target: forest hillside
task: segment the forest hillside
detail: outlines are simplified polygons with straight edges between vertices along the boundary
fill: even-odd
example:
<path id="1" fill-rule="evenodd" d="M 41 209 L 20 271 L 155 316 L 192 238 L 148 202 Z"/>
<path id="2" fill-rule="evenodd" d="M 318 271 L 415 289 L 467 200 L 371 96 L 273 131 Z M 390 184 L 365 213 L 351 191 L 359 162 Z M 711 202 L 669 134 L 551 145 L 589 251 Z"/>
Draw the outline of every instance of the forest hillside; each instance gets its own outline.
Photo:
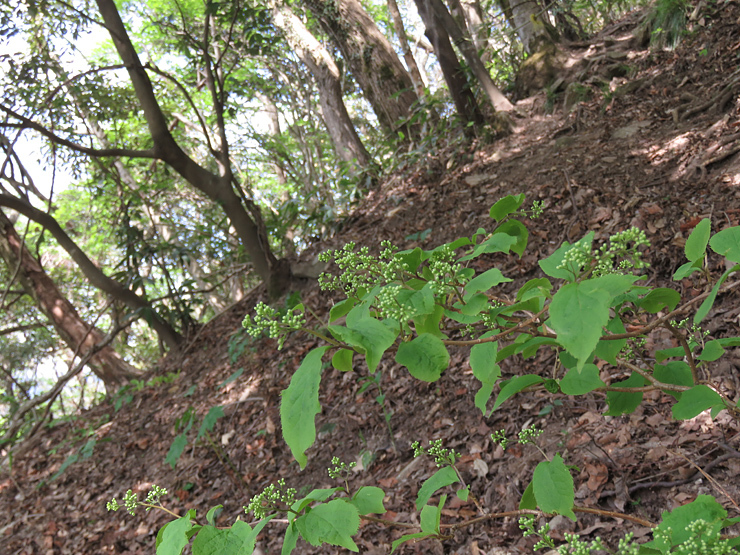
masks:
<path id="1" fill-rule="evenodd" d="M 558 44 L 558 71 L 539 87 L 543 67 L 529 75 L 524 67 L 506 95 L 517 100 L 499 114 L 489 133 L 432 135 L 398 149 L 395 170 L 379 175 L 329 233 L 313 227 L 289 258 L 293 275 L 275 278 L 269 252 L 264 253 L 264 281 L 252 280 L 237 303 L 223 303 L 207 322 L 169 330 L 166 318 L 156 332 L 163 346 L 170 331 L 173 343 L 164 358 L 150 350 L 144 374 L 136 371 L 86 409 L 44 425 L 8 448 L 0 479 L 0 554 L 153 554 L 161 526 L 195 508 L 198 524 L 230 527 L 238 520 L 257 522 L 243 507 L 270 485 L 282 480 L 302 497 L 312 490 L 345 485 L 328 475 L 334 457 L 357 465 L 343 473 L 352 492 L 364 486 L 382 488 L 382 508 L 363 515 L 351 540 L 360 553 L 389 553 L 401 535 L 420 533 L 396 548 L 396 553 L 516 554 L 534 552 L 538 537 L 523 537 L 518 518 L 529 510 L 559 546 L 571 531 L 589 542 L 598 536 L 614 549 L 627 532 L 639 543 L 654 541 L 651 528 L 669 511 L 698 500 L 708 522 L 732 537 L 738 532 L 727 519 L 740 516 L 740 423 L 736 408 L 740 396 L 739 301 L 733 274 L 735 246 L 708 251 L 709 234 L 740 225 L 740 5 L 734 1 L 702 2 L 688 11 L 690 30 L 674 48 L 649 43 L 642 26 L 648 9 L 633 10 L 596 33 Z M 454 324 L 422 324 L 417 314 L 406 339 L 372 357 L 375 347 L 361 342 L 352 355 L 352 334 L 330 336 L 329 312 L 348 296 L 322 288 L 312 274 L 321 254 L 354 242 L 376 256 L 388 240 L 399 249 L 421 253 L 461 238 L 477 236 L 481 249 L 464 264 L 480 276 L 497 267 L 503 276 L 491 291 L 466 289 L 465 303 L 444 305 Z M 615 353 L 600 343 L 579 358 L 577 347 L 557 343 L 569 332 L 552 308 L 548 322 L 536 320 L 558 295 L 532 309 L 523 288 L 540 289 L 558 269 L 540 262 L 591 235 L 595 249 L 633 226 L 643 231 L 649 245 L 639 247 L 636 284 L 657 292 L 645 302 L 646 291 L 625 284 L 613 298 L 644 310 L 627 316 L 626 304 L 606 306 L 609 323 L 596 329 L 625 339 Z M 298 368 L 308 368 L 315 355 L 320 381 L 314 440 L 288 446 L 281 423 L 281 403 Z M 511 329 L 497 341 L 507 355 L 487 354 L 500 373 L 482 403 L 476 396 L 486 383 L 466 338 L 486 337 L 478 324 L 462 317 L 474 298 L 490 304 L 497 331 Z M 436 530 L 419 511 L 420 488 L 438 469 L 432 457 L 414 457 L 413 443 L 436 440 L 459 454 L 452 479 L 435 487 L 420 506 L 438 507 Z M 241 323 L 263 302 L 290 316 L 305 307 L 305 325 L 318 333 L 247 334 Z M 558 491 L 556 463 L 564 459 L 573 486 L 570 504 L 526 492 L 538 464 L 547 459 Z M 438 374 L 412 377 L 413 364 L 400 356 L 413 337 L 434 337 L 444 331 L 446 364 L 440 369 L 431 354 L 413 353 Z M 108 512 L 105 504 L 132 489 L 142 501 L 154 484 L 168 491 L 159 501 L 171 511 Z M 308 523 L 297 541 L 294 553 L 346 553 L 348 545 L 343 533 L 306 538 L 321 526 Z M 256 534 L 255 553 L 281 553 L 288 523 L 283 513 Z M 509 437 L 532 427 L 542 430 L 536 446 L 514 442 L 504 450 L 491 435 L 503 429 Z M 726 280 L 698 330 L 680 321 L 691 318 L 721 277 Z M 494 230 L 508 216 L 510 235 L 506 249 L 493 248 Z M 710 390 L 712 402 L 678 403 L 695 386 Z M 297 392 L 300 418 L 311 421 L 315 402 Z M 229 543 L 188 548 L 197 553 L 231 553 Z M 315 348 L 331 344 L 350 359 L 333 359 Z M 669 553 L 679 545 L 669 538 L 665 547 L 643 552 Z M 534 205 L 540 216 L 531 220 L 517 213 Z M 336 321 L 352 328 L 350 305 Z M 456 496 L 458 479 L 469 487 L 469 496 Z M 23 212 L 23 206 L 0 200 L 0 205 Z M 467 254 L 478 247 L 469 241 L 458 251 Z M 228 238 L 219 243 L 201 248 L 226 249 Z M 216 163 L 200 168 L 217 177 Z M 315 496 L 313 509 L 331 504 Z M 632 359 L 620 348 L 644 353 Z M 338 274 L 337 264 L 324 264 L 328 272 Z M 345 159 L 362 160 L 361 149 Z M 503 197 L 513 206 L 504 215 Z"/>

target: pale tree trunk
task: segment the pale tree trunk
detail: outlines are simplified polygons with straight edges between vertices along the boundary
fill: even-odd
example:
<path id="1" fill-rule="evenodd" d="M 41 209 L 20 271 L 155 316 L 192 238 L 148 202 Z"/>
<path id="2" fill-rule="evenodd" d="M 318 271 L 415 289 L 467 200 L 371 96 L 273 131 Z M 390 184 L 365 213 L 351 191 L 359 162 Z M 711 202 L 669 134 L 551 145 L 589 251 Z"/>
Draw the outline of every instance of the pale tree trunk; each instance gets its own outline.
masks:
<path id="1" fill-rule="evenodd" d="M 513 105 L 501 92 L 495 85 L 469 37 L 466 37 L 441 0 L 420 0 L 427 3 L 433 12 L 439 19 L 443 27 L 460 51 L 468 65 L 471 69 L 483 91 L 496 111 L 507 112 L 514 109 Z"/>
<path id="2" fill-rule="evenodd" d="M 280 28 L 289 44 L 304 64 L 309 68 L 315 79 L 318 89 L 323 118 L 337 154 L 344 162 L 357 165 L 366 170 L 372 163 L 371 158 L 360 139 L 344 104 L 339 71 L 336 64 L 327 51 L 309 31 L 301 20 L 285 5 L 272 4 L 271 8 L 275 25 Z"/>
<path id="3" fill-rule="evenodd" d="M 545 30 L 546 14 L 533 0 L 499 0 L 500 5 L 504 13 L 510 24 L 515 30 L 525 50 L 529 54 L 533 54 L 538 50 L 541 42 L 549 39 Z"/>
<path id="4" fill-rule="evenodd" d="M 471 122 L 478 126 L 482 125 L 485 121 L 474 95 L 471 91 L 464 71 L 451 44 L 449 36 L 443 27 L 440 20 L 433 11 L 427 0 L 415 0 L 419 14 L 425 26 L 425 35 L 432 45 L 450 94 L 456 107 L 459 117 L 465 122 Z"/>
<path id="5" fill-rule="evenodd" d="M 490 50 L 488 47 L 488 38 L 489 34 L 488 29 L 484 20 L 484 13 L 479 0 L 450 0 L 450 4 L 453 9 L 453 14 L 456 10 L 465 23 L 474 46 L 483 61 L 486 62 L 490 59 Z"/>
<path id="6" fill-rule="evenodd" d="M 207 17 L 204 44 L 204 54 L 206 81 L 214 106 L 217 134 L 219 138 L 217 157 L 218 174 L 214 173 L 201 166 L 186 154 L 172 136 L 163 113 L 154 94 L 152 84 L 129 37 L 116 6 L 114 0 L 95 0 L 119 56 L 125 65 L 153 141 L 153 157 L 166 162 L 190 184 L 221 206 L 249 255 L 256 272 L 266 283 L 271 297 L 279 296 L 289 285 L 291 280 L 290 265 L 285 261 L 278 261 L 270 250 L 263 222 L 259 216 L 259 210 L 251 199 L 242 198 L 234 188 L 224 121 L 224 105 L 223 76 L 218 71 L 213 72 L 212 61 L 208 52 L 208 27 L 211 15 Z"/>
<path id="7" fill-rule="evenodd" d="M 407 67 L 417 95 L 420 99 L 424 97 L 425 93 L 425 84 L 415 58 L 411 50 L 406 32 L 404 23 L 396 0 L 387 0 L 387 6 L 393 22 L 395 32 Z"/>
<path id="8" fill-rule="evenodd" d="M 116 300 L 126 304 L 131 310 L 139 313 L 155 331 L 161 341 L 171 349 L 177 348 L 182 340 L 182 336 L 157 314 L 148 300 L 138 295 L 107 276 L 94 264 L 69 236 L 52 216 L 35 208 L 24 200 L 5 194 L 0 194 L 0 205 L 13 209 L 46 228 L 56 241 L 69 255 L 92 286 L 110 295 Z"/>
<path id="9" fill-rule="evenodd" d="M 335 44 L 341 52 L 345 62 L 364 93 L 365 97 L 372 107 L 383 130 L 387 133 L 394 136 L 402 132 L 405 138 L 415 139 L 419 133 L 419 126 L 410 126 L 398 123 L 411 117 L 414 105 L 418 99 L 409 74 L 400 61 L 391 44 L 358 0 L 304 0 L 306 4 Z"/>
<path id="10" fill-rule="evenodd" d="M 74 307 L 56 286 L 38 261 L 25 246 L 16 232 L 10 219 L 0 209 L 0 256 L 5 262 L 11 274 L 17 271 L 17 278 L 24 290 L 34 301 L 36 305 L 52 324 L 58 334 L 69 348 L 79 356 L 83 356 L 98 343 L 103 342 L 103 333 L 83 320 Z M 89 360 L 89 365 L 96 376 L 102 380 L 108 392 L 114 390 L 140 374 L 135 368 L 124 361 L 116 351 L 109 346 L 104 346 Z"/>

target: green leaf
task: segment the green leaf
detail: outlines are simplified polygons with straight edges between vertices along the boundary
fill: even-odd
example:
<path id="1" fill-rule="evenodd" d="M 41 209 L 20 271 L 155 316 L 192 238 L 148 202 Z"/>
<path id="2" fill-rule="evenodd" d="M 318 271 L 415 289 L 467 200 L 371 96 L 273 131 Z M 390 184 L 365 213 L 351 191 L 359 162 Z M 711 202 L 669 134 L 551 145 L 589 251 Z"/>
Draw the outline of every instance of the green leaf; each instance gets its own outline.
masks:
<path id="1" fill-rule="evenodd" d="M 550 461 L 541 461 L 535 469 L 532 482 L 533 486 L 533 493 L 539 508 L 546 513 L 555 513 L 563 515 L 575 521 L 576 517 L 573 512 L 574 498 L 574 490 L 573 479 L 563 461 L 562 457 L 558 454 Z"/>
<path id="2" fill-rule="evenodd" d="M 209 411 L 201 424 L 196 440 L 201 438 L 202 436 L 211 431 L 214 427 L 218 419 L 224 416 L 223 408 L 220 406 L 213 406 Z"/>
<path id="3" fill-rule="evenodd" d="M 457 490 L 456 494 L 459 499 L 463 501 L 467 501 L 469 497 L 470 491 L 470 486 L 467 486 L 458 490 Z"/>
<path id="4" fill-rule="evenodd" d="M 656 364 L 653 371 L 653 377 L 662 383 L 675 385 L 690 386 L 694 386 L 693 376 L 689 365 L 683 361 L 672 361 L 665 365 Z"/>
<path id="5" fill-rule="evenodd" d="M 570 370 L 560 381 L 560 388 L 562 392 L 568 395 L 582 395 L 606 385 L 600 378 L 599 374 L 599 370 L 597 366 L 591 363 L 587 364 L 579 371 L 575 368 Z"/>
<path id="6" fill-rule="evenodd" d="M 521 391 L 527 387 L 534 384 L 543 382 L 544 381 L 542 377 L 537 375 L 529 374 L 528 375 L 516 376 L 504 383 L 491 411 L 494 412 L 502 403 L 515 394 Z"/>
<path id="7" fill-rule="evenodd" d="M 675 347 L 656 351 L 655 358 L 656 358 L 656 362 L 660 363 L 670 358 L 686 355 L 683 347 L 679 347 Z"/>
<path id="8" fill-rule="evenodd" d="M 570 269 L 563 268 L 559 268 L 566 253 L 577 245 L 591 247 L 595 233 L 592 231 L 578 241 L 573 245 L 569 244 L 567 241 L 550 256 L 547 258 L 538 262 L 539 266 L 547 276 L 557 279 L 572 280 L 576 277 Z"/>
<path id="9" fill-rule="evenodd" d="M 510 220 L 497 227 L 494 233 L 504 233 L 516 238 L 516 243 L 510 247 L 511 251 L 517 254 L 521 257 L 527 245 L 529 232 L 526 227 L 518 220 Z"/>
<path id="10" fill-rule="evenodd" d="M 158 533 L 156 555 L 180 555 L 185 546 L 189 543 L 190 538 L 188 533 L 193 527 L 191 520 L 195 515 L 195 511 L 191 509 L 185 516 L 170 522 L 160 530 L 161 536 L 161 540 Z"/>
<path id="11" fill-rule="evenodd" d="M 636 304 L 649 313 L 654 314 L 666 308 L 670 311 L 674 310 L 681 300 L 680 294 L 675 290 L 668 288 L 656 288 L 650 292 Z"/>
<path id="12" fill-rule="evenodd" d="M 519 505 L 519 509 L 536 510 L 538 505 L 534 496 L 533 486 L 533 482 L 530 482 L 522 495 Z"/>
<path id="13" fill-rule="evenodd" d="M 233 382 L 237 379 L 243 374 L 244 370 L 243 366 L 237 370 L 233 373 L 221 383 L 218 387 L 218 389 L 219 389 Z"/>
<path id="14" fill-rule="evenodd" d="M 395 358 L 396 362 L 407 368 L 412 376 L 422 381 L 433 382 L 439 379 L 443 371 L 448 367 L 450 356 L 442 340 L 431 334 L 423 334 L 409 342 L 402 342 L 399 347 Z"/>
<path id="15" fill-rule="evenodd" d="M 721 230 L 710 239 L 709 243 L 713 251 L 723 256 L 732 262 L 740 263 L 740 227 L 736 226 Z"/>
<path id="16" fill-rule="evenodd" d="M 710 362 L 718 359 L 724 354 L 725 350 L 719 340 L 712 340 L 707 342 L 704 348 L 700 354 L 696 358 L 699 360 Z"/>
<path id="17" fill-rule="evenodd" d="M 385 492 L 380 488 L 372 486 L 364 486 L 359 488 L 357 492 L 351 497 L 351 502 L 358 510 L 360 515 L 375 514 L 382 514 L 386 512 L 383 504 L 383 500 L 385 496 Z"/>
<path id="18" fill-rule="evenodd" d="M 512 246 L 517 243 L 517 238 L 504 233 L 494 233 L 491 237 L 474 247 L 473 252 L 459 259 L 461 262 L 473 259 L 483 254 L 500 252 L 507 253 L 511 250 Z"/>
<path id="19" fill-rule="evenodd" d="M 308 353 L 294 374 L 288 387 L 281 394 L 280 412 L 283 436 L 301 469 L 305 468 L 307 461 L 305 451 L 314 443 L 316 435 L 315 424 L 315 417 L 321 410 L 318 395 L 322 366 L 322 357 L 329 346 L 316 347 Z"/>
<path id="20" fill-rule="evenodd" d="M 323 543 L 343 547 L 355 552 L 360 551 L 351 537 L 359 531 L 360 520 L 357 508 L 345 499 L 336 499 L 315 506 L 304 515 L 296 519 L 295 523 L 302 537 L 313 546 L 318 546 Z"/>
<path id="21" fill-rule="evenodd" d="M 548 297 L 552 288 L 552 283 L 546 278 L 535 278 L 527 282 L 521 287 L 517 293 L 516 298 L 517 301 L 524 301 L 537 296 Z"/>
<path id="22" fill-rule="evenodd" d="M 490 302 L 486 294 L 482 293 L 477 293 L 465 296 L 465 305 L 457 301 L 452 307 L 459 309 L 461 313 L 465 315 L 477 317 L 482 311 L 487 310 L 490 306 Z"/>
<path id="23" fill-rule="evenodd" d="M 423 538 L 427 538 L 436 535 L 432 533 L 422 532 L 415 533 L 404 535 L 392 542 L 392 547 L 391 554 L 402 544 L 408 541 L 413 540 L 418 540 Z"/>
<path id="24" fill-rule="evenodd" d="M 416 507 L 419 511 L 434 494 L 437 490 L 452 484 L 457 483 L 459 479 L 454 469 L 448 465 L 440 469 L 423 483 L 417 495 Z"/>
<path id="25" fill-rule="evenodd" d="M 604 360 L 617 367 L 616 358 L 621 350 L 626 344 L 626 339 L 614 340 L 600 339 L 594 351 L 595 356 Z M 618 316 L 609 321 L 606 328 L 611 334 L 620 334 L 626 331 L 622 322 Z"/>
<path id="26" fill-rule="evenodd" d="M 703 258 L 705 254 L 711 231 L 711 222 L 709 218 L 704 218 L 695 227 L 687 239 L 684 247 L 686 258 L 690 261 L 694 262 Z"/>
<path id="27" fill-rule="evenodd" d="M 471 348 L 470 357 L 470 363 L 474 377 L 481 382 L 481 387 L 475 396 L 475 405 L 485 416 L 487 403 L 492 393 L 494 386 L 502 374 L 500 367 L 496 362 L 498 350 L 497 342 L 488 342 L 475 345 Z M 491 336 L 494 332 L 490 332 L 482 337 Z"/>
<path id="28" fill-rule="evenodd" d="M 525 194 L 521 194 L 517 195 L 509 195 L 496 202 L 491 208 L 489 213 L 491 218 L 499 222 L 501 221 L 509 215 L 519 209 L 525 199 Z"/>
<path id="29" fill-rule="evenodd" d="M 422 248 L 417 247 L 412 250 L 402 251 L 395 254 L 395 258 L 400 261 L 405 270 L 412 274 L 416 274 L 418 268 L 422 261 Z"/>
<path id="30" fill-rule="evenodd" d="M 330 309 L 329 322 L 333 322 L 338 319 L 346 315 L 355 305 L 357 301 L 353 298 L 348 298 L 336 304 Z"/>
<path id="31" fill-rule="evenodd" d="M 679 281 L 689 276 L 695 272 L 701 270 L 703 263 L 703 259 L 700 259 L 693 262 L 687 262 L 680 266 L 674 273 L 672 277 L 673 281 Z"/>
<path id="32" fill-rule="evenodd" d="M 441 533 L 440 532 L 441 511 L 447 497 L 447 494 L 440 496 L 440 500 L 437 506 L 426 505 L 421 509 L 420 520 L 420 525 L 422 532 L 437 534 Z"/>
<path id="33" fill-rule="evenodd" d="M 288 525 L 285 534 L 283 544 L 281 551 L 281 555 L 290 555 L 295 548 L 297 544 L 298 539 L 300 536 L 295 520 Z"/>
<path id="34" fill-rule="evenodd" d="M 179 459 L 187 444 L 187 437 L 184 431 L 183 433 L 177 435 L 173 441 L 169 449 L 165 459 L 165 462 L 169 463 L 172 469 L 174 469 Z"/>
<path id="35" fill-rule="evenodd" d="M 206 516 L 206 520 L 210 525 L 215 526 L 215 519 L 222 513 L 223 509 L 223 505 L 218 505 L 213 507 L 207 512 Z"/>
<path id="36" fill-rule="evenodd" d="M 706 316 L 713 305 L 720 288 L 729 275 L 740 268 L 740 265 L 736 265 L 724 272 L 718 281 L 712 289 L 709 296 L 704 300 L 697 311 L 693 320 L 693 324 L 699 324 Z"/>
<path id="37" fill-rule="evenodd" d="M 351 323 L 348 318 L 348 327 L 336 326 L 328 326 L 329 331 L 341 341 L 352 346 L 365 355 L 370 372 L 374 373 L 383 354 L 395 341 L 398 333 L 382 322 L 368 316 L 364 316 Z"/>
<path id="38" fill-rule="evenodd" d="M 413 321 L 416 332 L 420 335 L 425 333 L 429 333 L 438 337 L 442 337 L 442 333 L 440 329 L 440 323 L 444 314 L 444 307 L 435 304 L 433 311 L 426 316 L 414 318 Z"/>
<path id="39" fill-rule="evenodd" d="M 467 292 L 464 298 L 465 302 L 475 293 L 488 291 L 491 288 L 505 282 L 511 282 L 512 280 L 504 276 L 498 268 L 492 268 L 478 275 L 465 285 L 464 290 Z"/>
<path id="40" fill-rule="evenodd" d="M 582 368 L 593 352 L 602 335 L 602 328 L 608 323 L 611 297 L 606 291 L 585 286 L 586 282 L 565 284 L 555 295 L 550 305 L 550 316 L 549 325 L 557 334 L 557 340 L 568 352 L 578 360 L 578 367 Z"/>
<path id="41" fill-rule="evenodd" d="M 653 540 L 642 545 L 648 548 L 656 549 L 662 553 L 673 552 L 671 548 L 687 541 L 692 535 L 691 524 L 700 519 L 711 525 L 721 524 L 722 520 L 726 518 L 727 512 L 713 497 L 706 495 L 698 495 L 696 499 L 692 502 L 677 508 L 670 512 L 663 512 L 661 522 L 652 532 L 663 532 Z"/>
<path id="42" fill-rule="evenodd" d="M 672 407 L 672 414 L 675 419 L 680 420 L 690 419 L 696 416 L 705 410 L 718 406 L 724 406 L 724 403 L 720 395 L 706 385 L 702 384 L 694 387 L 687 391 L 682 392 L 681 396 L 677 403 Z"/>
<path id="43" fill-rule="evenodd" d="M 605 415 L 616 416 L 632 413 L 642 401 L 643 397 L 643 392 L 634 393 L 609 391 L 607 394 L 607 402 L 609 409 L 604 413 Z M 629 378 L 621 382 L 611 384 L 612 386 L 625 387 L 641 387 L 645 385 L 645 379 L 637 373 L 633 373 Z"/>
<path id="44" fill-rule="evenodd" d="M 426 284 L 422 289 L 417 291 L 405 289 L 401 290 L 396 297 L 397 302 L 402 305 L 410 307 L 413 309 L 410 316 L 411 319 L 428 315 L 434 312 L 435 308 L 435 300 L 431 284 Z"/>
<path id="45" fill-rule="evenodd" d="M 337 370 L 341 372 L 347 372 L 353 370 L 353 361 L 354 351 L 347 349 L 339 349 L 333 356 L 331 361 L 333 367 Z"/>

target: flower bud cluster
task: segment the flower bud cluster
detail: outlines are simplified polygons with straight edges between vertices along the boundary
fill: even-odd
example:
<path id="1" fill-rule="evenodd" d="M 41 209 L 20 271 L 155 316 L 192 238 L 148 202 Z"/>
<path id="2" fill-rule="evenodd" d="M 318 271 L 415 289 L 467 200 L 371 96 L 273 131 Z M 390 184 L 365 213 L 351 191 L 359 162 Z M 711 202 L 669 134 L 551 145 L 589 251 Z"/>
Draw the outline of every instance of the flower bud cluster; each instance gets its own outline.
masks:
<path id="1" fill-rule="evenodd" d="M 262 492 L 251 499 L 248 505 L 244 507 L 245 513 L 252 512 L 257 519 L 265 518 L 269 513 L 278 510 L 285 510 L 295 503 L 296 491 L 294 488 L 286 488 L 285 479 L 279 479 L 277 485 L 271 484 L 265 488 Z"/>
<path id="2" fill-rule="evenodd" d="M 319 284 L 323 290 L 340 290 L 349 297 L 357 297 L 360 289 L 368 290 L 380 283 L 388 283 L 399 281 L 403 275 L 403 265 L 394 255 L 397 249 L 389 241 L 382 241 L 380 257 L 370 256 L 368 247 L 362 246 L 356 252 L 357 245 L 353 242 L 346 244 L 342 249 L 334 251 L 330 250 L 323 253 L 319 256 L 319 260 L 328 263 L 335 261 L 341 273 L 336 277 L 326 273 L 320 275 Z"/>
<path id="3" fill-rule="evenodd" d="M 301 305 L 290 310 L 281 316 L 278 311 L 261 302 L 255 306 L 255 311 L 254 320 L 248 314 L 243 321 L 242 325 L 251 336 L 256 337 L 265 331 L 270 338 L 278 339 L 278 350 L 282 349 L 288 333 L 302 329 L 306 323 L 306 318 Z"/>
<path id="4" fill-rule="evenodd" d="M 440 439 L 429 441 L 429 447 L 423 448 L 418 441 L 413 442 L 411 446 L 414 452 L 414 457 L 417 457 L 423 454 L 433 457 L 437 466 L 440 467 L 449 465 L 453 465 L 462 456 L 453 449 L 447 449 L 442 447 L 442 440 Z"/>
<path id="5" fill-rule="evenodd" d="M 343 462 L 337 457 L 333 457 L 331 461 L 332 467 L 328 469 L 329 476 L 333 479 L 342 479 L 346 478 L 351 470 L 357 466 L 357 462 L 352 462 L 348 464 Z"/>

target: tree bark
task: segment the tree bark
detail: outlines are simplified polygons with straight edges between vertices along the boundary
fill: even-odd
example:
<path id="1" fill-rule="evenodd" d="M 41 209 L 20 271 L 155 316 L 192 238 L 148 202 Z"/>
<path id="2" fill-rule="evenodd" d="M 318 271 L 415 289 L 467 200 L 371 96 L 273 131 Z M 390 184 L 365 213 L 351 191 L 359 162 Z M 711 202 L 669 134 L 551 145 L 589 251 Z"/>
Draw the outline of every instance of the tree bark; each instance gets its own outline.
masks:
<path id="1" fill-rule="evenodd" d="M 391 16 L 398 41 L 412 81 L 417 95 L 420 99 L 424 97 L 425 93 L 425 84 L 415 58 L 411 50 L 402 17 L 399 9 L 396 0 L 387 0 L 388 10 Z"/>
<path id="2" fill-rule="evenodd" d="M 510 24 L 515 30 L 525 50 L 528 54 L 532 54 L 538 51 L 540 43 L 544 40 L 550 40 L 545 29 L 546 19 L 543 23 L 543 17 L 546 13 L 532 0 L 499 0 L 502 9 Z"/>
<path id="3" fill-rule="evenodd" d="M 148 301 L 107 276 L 95 265 L 66 233 L 52 216 L 35 208 L 23 200 L 6 194 L 0 194 L 0 205 L 13 209 L 46 228 L 60 245 L 76 263 L 91 285 L 110 295 L 115 299 L 124 303 L 132 310 L 141 312 L 149 324 L 155 331 L 163 342 L 171 349 L 177 348 L 182 341 L 182 337 L 165 321 L 159 316 Z"/>
<path id="4" fill-rule="evenodd" d="M 485 121 L 474 95 L 471 90 L 463 69 L 452 46 L 449 36 L 427 0 L 415 0 L 416 6 L 425 27 L 425 35 L 431 43 L 437 58 L 450 94 L 456 107 L 457 113 L 464 122 L 471 122 L 477 125 L 483 125 Z"/>
<path id="5" fill-rule="evenodd" d="M 416 138 L 421 127 L 398 123 L 407 119 L 412 115 L 414 103 L 418 100 L 410 77 L 387 38 L 380 31 L 372 18 L 364 9 L 358 0 L 305 0 L 305 3 L 320 23 L 322 27 L 342 53 L 345 62 L 362 89 L 367 100 L 371 104 L 381 126 L 386 133 L 393 135 L 403 132 L 405 138 Z"/>
<path id="6" fill-rule="evenodd" d="M 337 155 L 345 162 L 358 165 L 362 169 L 368 168 L 373 161 L 359 137 L 343 101 L 339 70 L 328 52 L 310 32 L 303 23 L 286 5 L 271 4 L 274 22 L 281 30 L 292 49 L 313 74 L 318 88 L 323 117 Z"/>
<path id="7" fill-rule="evenodd" d="M 16 232 L 10 219 L 0 209 L 0 254 L 11 273 L 18 269 L 17 277 L 24 290 L 34 301 L 36 305 L 52 324 L 61 338 L 72 351 L 82 356 L 103 340 L 103 333 L 83 320 L 75 308 L 56 286 L 38 261 L 25 246 Z M 108 391 L 114 390 L 140 374 L 135 368 L 124 361 L 116 351 L 109 346 L 105 346 L 91 357 L 89 365 L 96 376 L 100 378 Z"/>
<path id="8" fill-rule="evenodd" d="M 239 197 L 232 184 L 233 177 L 228 158 L 228 149 L 223 130 L 223 106 L 221 102 L 221 95 L 212 90 L 213 101 L 221 139 L 218 156 L 219 174 L 215 174 L 205 169 L 188 156 L 176 142 L 169 129 L 164 115 L 154 94 L 152 84 L 133 46 L 113 0 L 95 0 L 119 56 L 125 65 L 151 135 L 155 157 L 167 163 L 189 183 L 221 206 L 237 233 L 251 259 L 256 272 L 266 283 L 271 296 L 278 296 L 290 281 L 290 265 L 279 262 L 270 250 L 264 227 L 260 218 L 254 218 L 255 203 Z M 207 62 L 211 61 L 206 53 Z"/>
<path id="9" fill-rule="evenodd" d="M 496 111 L 507 112 L 513 110 L 514 106 L 501 92 L 495 85 L 479 56 L 470 38 L 465 36 L 462 31 L 441 0 L 421 0 L 430 4 L 428 4 L 439 19 L 445 30 L 460 50 L 466 62 L 473 72 L 481 87 Z"/>

